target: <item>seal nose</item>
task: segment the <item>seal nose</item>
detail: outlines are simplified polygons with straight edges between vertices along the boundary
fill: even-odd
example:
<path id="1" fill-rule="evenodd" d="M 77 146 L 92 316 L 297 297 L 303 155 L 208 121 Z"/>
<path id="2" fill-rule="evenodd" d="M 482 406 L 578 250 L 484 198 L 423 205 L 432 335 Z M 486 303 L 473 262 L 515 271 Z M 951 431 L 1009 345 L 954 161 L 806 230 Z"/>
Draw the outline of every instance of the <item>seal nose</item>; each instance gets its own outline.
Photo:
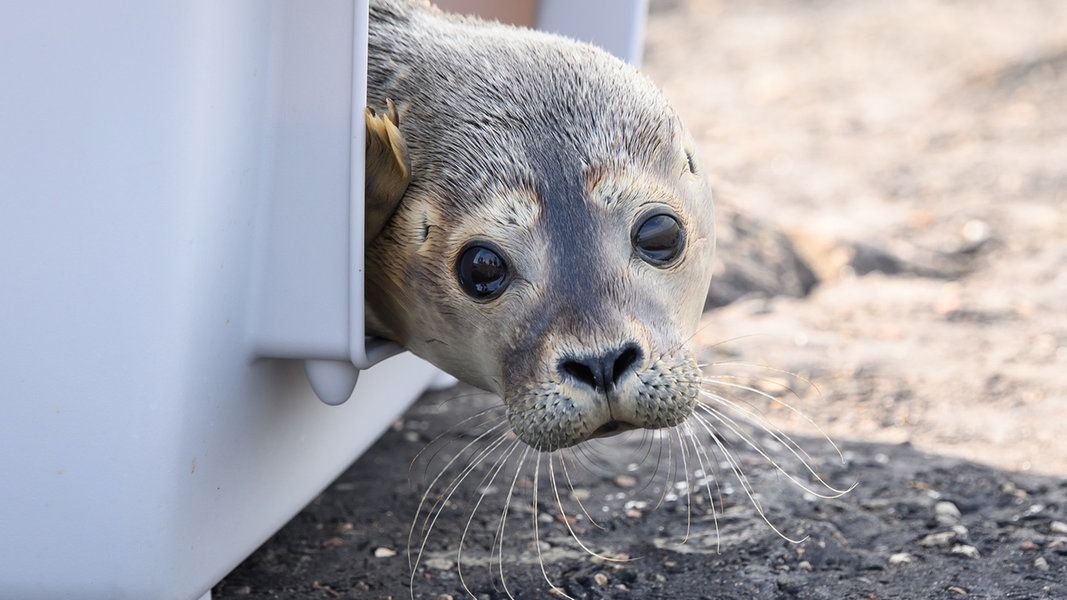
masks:
<path id="1" fill-rule="evenodd" d="M 559 361 L 559 370 L 564 376 L 569 377 L 589 387 L 598 392 L 605 392 L 614 388 L 619 381 L 641 358 L 641 351 L 637 344 L 631 342 L 598 356 L 580 357 L 566 357 Z"/>

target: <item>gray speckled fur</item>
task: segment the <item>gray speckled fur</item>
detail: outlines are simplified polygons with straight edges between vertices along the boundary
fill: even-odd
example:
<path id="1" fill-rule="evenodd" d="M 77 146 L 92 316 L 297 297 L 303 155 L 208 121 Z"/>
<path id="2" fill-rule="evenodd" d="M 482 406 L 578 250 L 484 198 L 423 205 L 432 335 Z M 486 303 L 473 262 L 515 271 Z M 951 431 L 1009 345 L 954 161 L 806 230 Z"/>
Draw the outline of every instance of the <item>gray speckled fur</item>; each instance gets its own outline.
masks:
<path id="1" fill-rule="evenodd" d="M 526 442 L 545 450 L 584 440 L 605 419 L 623 419 L 648 428 L 674 425 L 687 416 L 697 392 L 700 373 L 685 346 L 694 333 L 710 277 L 714 235 L 710 194 L 679 119 L 659 91 L 632 67 L 591 46 L 547 34 L 448 15 L 417 1 L 371 0 L 368 105 L 376 111 L 385 111 L 387 100 L 395 101 L 411 167 L 410 183 L 391 220 L 367 248 L 368 331 L 395 340 L 458 377 L 503 396 L 512 426 Z M 643 350 L 630 385 L 610 400 L 578 391 L 556 368 L 561 357 L 593 355 L 635 340 Z M 498 245 L 507 256 L 515 278 L 501 298 L 485 303 L 467 298 L 455 283 L 454 263 L 464 243 L 481 239 Z M 655 268 L 635 258 L 629 240 L 635 221 L 656 207 L 668 208 L 683 222 L 688 240 L 683 261 L 669 268 Z M 654 393 L 642 380 L 658 381 Z M 677 385 L 660 385 L 666 374 Z"/>

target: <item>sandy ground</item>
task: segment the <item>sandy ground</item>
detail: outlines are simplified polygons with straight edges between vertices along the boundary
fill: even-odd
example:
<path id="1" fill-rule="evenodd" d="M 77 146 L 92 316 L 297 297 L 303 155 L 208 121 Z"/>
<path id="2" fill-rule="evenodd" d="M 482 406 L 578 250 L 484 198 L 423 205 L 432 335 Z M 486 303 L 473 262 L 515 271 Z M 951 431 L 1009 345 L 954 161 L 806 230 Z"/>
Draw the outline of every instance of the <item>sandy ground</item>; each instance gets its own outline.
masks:
<path id="1" fill-rule="evenodd" d="M 712 343 L 749 336 L 727 344 L 741 359 L 792 371 L 815 381 L 819 389 L 792 402 L 836 438 L 913 442 L 918 447 L 1009 468 L 1067 475 L 1067 147 L 1067 3 L 1052 1 L 975 1 L 836 2 L 783 0 L 759 2 L 656 2 L 648 33 L 647 70 L 674 100 L 699 141 L 718 187 L 720 203 L 787 233 L 823 280 L 810 298 L 739 304 L 709 315 L 703 338 Z M 898 273 L 858 277 L 848 264 L 858 244 L 897 258 Z M 787 428 L 805 428 L 800 421 L 785 421 Z"/>
<path id="2" fill-rule="evenodd" d="M 749 477 L 767 519 L 787 536 L 808 538 L 801 545 L 785 540 L 761 519 L 725 457 L 706 464 L 719 488 L 702 492 L 694 468 L 647 455 L 666 446 L 645 436 L 614 438 L 568 464 L 601 464 L 571 475 L 591 515 L 566 499 L 563 511 L 546 500 L 552 489 L 521 470 L 504 533 L 498 529 L 508 485 L 462 485 L 441 514 L 413 580 L 406 556 L 409 530 L 422 492 L 472 431 L 452 428 L 464 416 L 497 402 L 466 387 L 429 395 L 328 491 L 214 590 L 215 598 L 468 598 L 455 567 L 463 562 L 470 595 L 481 600 L 507 597 L 491 555 L 504 549 L 507 589 L 516 599 L 553 597 L 541 572 L 573 598 L 1067 598 L 1067 117 L 1067 3 L 1056 0 L 732 0 L 652 0 L 645 70 L 672 97 L 698 142 L 716 188 L 720 217 L 720 269 L 712 296 L 727 305 L 708 310 L 700 336 L 708 374 L 724 383 L 711 388 L 796 438 L 829 485 L 854 490 L 834 500 L 799 491 L 743 442 L 728 446 Z M 751 434 L 793 473 L 804 472 L 767 433 Z M 615 562 L 591 557 L 568 535 L 567 524 L 600 555 L 641 560 Z M 822 430 L 842 447 L 843 460 L 819 434 Z M 465 557 L 460 561 L 454 550 L 465 529 Z M 531 544 L 531 518 L 539 523 L 538 544 Z M 540 505 L 530 503 L 532 489 L 540 489 Z"/>

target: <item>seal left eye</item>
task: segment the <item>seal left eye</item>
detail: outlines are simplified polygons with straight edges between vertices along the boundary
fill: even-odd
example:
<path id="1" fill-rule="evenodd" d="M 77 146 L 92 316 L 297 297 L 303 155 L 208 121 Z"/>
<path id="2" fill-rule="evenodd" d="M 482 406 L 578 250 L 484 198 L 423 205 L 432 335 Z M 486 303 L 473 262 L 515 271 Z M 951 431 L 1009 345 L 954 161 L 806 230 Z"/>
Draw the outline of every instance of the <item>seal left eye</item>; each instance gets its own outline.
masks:
<path id="1" fill-rule="evenodd" d="M 487 300 L 499 296 L 504 290 L 509 282 L 509 267 L 498 249 L 488 244 L 482 243 L 476 243 L 465 248 L 461 253 L 456 264 L 456 275 L 461 288 L 471 297 L 480 300 Z"/>
<path id="2" fill-rule="evenodd" d="M 655 266 L 666 266 L 679 257 L 684 247 L 684 231 L 679 221 L 673 215 L 661 212 L 650 215 L 636 225 L 631 235 L 632 244 L 638 255 L 645 261 Z"/>

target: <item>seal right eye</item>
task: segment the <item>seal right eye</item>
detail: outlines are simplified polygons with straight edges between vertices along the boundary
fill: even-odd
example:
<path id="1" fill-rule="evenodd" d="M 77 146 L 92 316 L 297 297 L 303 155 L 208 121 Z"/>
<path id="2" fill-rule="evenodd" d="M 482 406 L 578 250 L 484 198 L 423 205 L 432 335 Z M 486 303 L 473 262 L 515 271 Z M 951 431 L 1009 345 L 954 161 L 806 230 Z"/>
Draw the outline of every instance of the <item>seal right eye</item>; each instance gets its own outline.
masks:
<path id="1" fill-rule="evenodd" d="M 508 265 L 497 248 L 484 242 L 468 245 L 461 253 L 457 261 L 455 269 L 457 280 L 465 293 L 478 300 L 488 300 L 499 296 L 510 282 Z"/>

